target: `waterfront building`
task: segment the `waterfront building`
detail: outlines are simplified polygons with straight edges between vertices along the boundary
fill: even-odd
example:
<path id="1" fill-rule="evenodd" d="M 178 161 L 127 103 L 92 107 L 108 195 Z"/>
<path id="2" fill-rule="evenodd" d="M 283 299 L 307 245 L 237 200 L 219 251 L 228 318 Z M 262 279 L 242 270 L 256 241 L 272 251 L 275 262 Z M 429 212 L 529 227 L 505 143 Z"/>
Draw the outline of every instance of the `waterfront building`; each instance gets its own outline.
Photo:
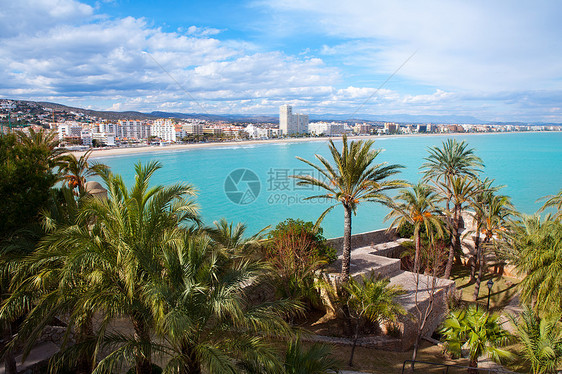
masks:
<path id="1" fill-rule="evenodd" d="M 296 113 L 294 115 L 292 112 L 292 106 L 286 104 L 280 106 L 279 124 L 279 128 L 282 132 L 283 135 L 287 135 L 302 134 L 308 133 L 309 118 L 308 115 Z"/>
<path id="2" fill-rule="evenodd" d="M 81 131 L 80 137 L 81 139 L 81 144 L 85 146 L 92 147 L 92 142 L 93 138 L 91 129 L 89 128 L 83 128 Z"/>
<path id="3" fill-rule="evenodd" d="M 151 135 L 157 137 L 163 141 L 172 142 L 176 142 L 177 136 L 175 125 L 171 119 L 159 119 L 154 121 L 151 131 Z"/>
<path id="4" fill-rule="evenodd" d="M 345 124 L 341 123 L 331 122 L 332 123 L 324 122 L 314 122 L 309 124 L 309 133 L 313 135 L 319 136 L 323 135 L 324 136 L 337 136 L 341 135 L 345 133 Z"/>
<path id="5" fill-rule="evenodd" d="M 372 126 L 366 123 L 361 123 L 363 124 L 356 124 L 353 128 L 353 132 L 356 134 L 370 134 Z"/>
<path id="6" fill-rule="evenodd" d="M 182 127 L 184 132 L 188 135 L 194 135 L 196 136 L 203 135 L 203 125 L 201 124 L 197 124 L 191 123 L 189 124 L 184 124 Z"/>
<path id="7" fill-rule="evenodd" d="M 66 138 L 76 138 L 80 139 L 81 138 L 82 126 L 79 124 L 75 122 L 68 122 L 59 124 L 57 128 L 59 140 L 63 140 Z"/>
<path id="8" fill-rule="evenodd" d="M 400 126 L 400 125 L 396 123 L 392 123 L 386 122 L 388 123 L 384 123 L 384 132 L 388 134 L 393 134 L 399 132 Z"/>
<path id="9" fill-rule="evenodd" d="M 137 120 L 119 120 L 115 130 L 116 136 L 120 139 L 132 139 L 137 140 L 146 139 L 151 136 L 151 126 L 144 122 Z"/>

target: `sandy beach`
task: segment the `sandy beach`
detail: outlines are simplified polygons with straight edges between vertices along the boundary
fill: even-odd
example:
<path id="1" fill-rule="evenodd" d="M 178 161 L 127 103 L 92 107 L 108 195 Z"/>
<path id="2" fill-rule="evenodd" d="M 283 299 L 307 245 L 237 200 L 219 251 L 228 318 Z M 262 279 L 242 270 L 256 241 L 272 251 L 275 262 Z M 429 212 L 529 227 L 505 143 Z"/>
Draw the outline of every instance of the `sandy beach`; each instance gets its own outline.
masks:
<path id="1" fill-rule="evenodd" d="M 292 143 L 299 142 L 326 142 L 331 139 L 336 140 L 341 138 L 341 136 L 336 137 L 317 137 L 295 138 L 257 140 L 230 141 L 222 142 L 198 143 L 182 144 L 174 144 L 162 146 L 117 147 L 113 148 L 104 148 L 94 149 L 91 155 L 92 158 L 132 154 L 139 153 L 145 153 L 165 151 L 177 151 L 202 148 L 225 147 L 239 146 L 243 147 L 248 145 L 261 144 Z M 390 135 L 359 135 L 349 136 L 348 139 L 373 139 L 371 140 L 399 137 L 424 136 L 432 136 L 471 135 L 502 134 L 508 134 L 508 132 L 497 132 L 495 133 L 465 133 L 443 134 L 429 133 L 431 134 L 412 134 Z M 87 151 L 74 151 L 70 152 L 78 158 Z M 515 134 L 521 132 L 509 132 L 509 134 Z"/>

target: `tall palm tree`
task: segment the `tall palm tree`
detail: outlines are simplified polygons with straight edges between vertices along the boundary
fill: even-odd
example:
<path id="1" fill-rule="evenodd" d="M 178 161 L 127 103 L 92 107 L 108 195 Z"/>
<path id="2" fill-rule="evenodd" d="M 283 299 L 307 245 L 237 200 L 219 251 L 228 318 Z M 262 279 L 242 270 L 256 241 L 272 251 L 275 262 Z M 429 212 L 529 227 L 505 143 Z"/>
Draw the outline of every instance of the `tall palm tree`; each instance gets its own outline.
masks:
<path id="1" fill-rule="evenodd" d="M 510 335 L 502 326 L 500 319 L 500 315 L 487 313 L 472 306 L 467 309 L 452 311 L 445 320 L 440 331 L 445 342 L 445 348 L 455 356 L 460 357 L 464 349 L 468 350 L 469 366 L 476 368 L 478 367 L 478 358 L 485 354 L 489 355 L 493 360 L 498 362 L 511 356 L 510 351 L 500 349 L 509 342 Z"/>
<path id="2" fill-rule="evenodd" d="M 399 227 L 404 224 L 408 223 L 414 226 L 415 255 L 414 258 L 414 272 L 418 273 L 420 269 L 419 261 L 421 245 L 421 232 L 423 228 L 428 235 L 433 235 L 434 231 L 438 237 L 443 237 L 443 222 L 441 218 L 442 213 L 438 205 L 440 199 L 433 189 L 419 181 L 419 183 L 410 189 L 403 189 L 393 200 L 390 204 L 392 211 L 386 216 L 385 220 L 394 219 L 389 227 Z"/>
<path id="3" fill-rule="evenodd" d="M 451 185 L 453 177 L 460 176 L 466 176 L 477 177 L 483 166 L 482 160 L 476 155 L 474 148 L 468 148 L 468 144 L 464 141 L 459 143 L 456 139 L 448 139 L 439 147 L 435 146 L 428 149 L 429 154 L 421 168 L 425 175 L 425 179 L 430 180 L 438 186 L 442 186 L 442 191 L 447 197 L 445 186 Z"/>
<path id="4" fill-rule="evenodd" d="M 519 352 L 531 365 L 531 373 L 538 374 L 555 373 L 562 359 L 562 326 L 559 314 L 542 317 L 526 305 L 518 320 L 514 319 L 512 321 L 516 330 L 516 336 L 521 348 Z"/>
<path id="5" fill-rule="evenodd" d="M 468 148 L 468 144 L 465 141 L 459 142 L 455 139 L 448 139 L 439 147 L 432 147 L 428 149 L 429 154 L 421 168 L 424 174 L 424 180 L 432 183 L 444 199 L 450 222 L 451 234 L 451 249 L 452 255 L 461 250 L 460 238 L 458 234 L 458 229 L 460 225 L 461 216 L 457 206 L 450 207 L 455 191 L 454 182 L 459 183 L 461 177 L 470 177 L 465 180 L 477 177 L 483 166 L 482 160 L 476 155 L 474 148 Z M 445 277 L 449 278 L 452 267 L 453 256 L 450 256 L 445 272 Z"/>
<path id="6" fill-rule="evenodd" d="M 447 196 L 451 196 L 449 201 L 452 203 L 452 210 L 448 211 L 452 242 L 449 248 L 449 254 L 445 270 L 444 278 L 449 278 L 451 273 L 455 253 L 459 256 L 462 252 L 461 231 L 460 225 L 462 220 L 462 213 L 482 187 L 478 180 L 470 176 L 453 176 L 450 181 L 450 185 L 445 188 Z"/>
<path id="7" fill-rule="evenodd" d="M 384 163 L 374 164 L 377 157 L 382 151 L 381 149 L 371 149 L 375 141 L 352 141 L 348 143 L 347 137 L 343 135 L 343 147 L 341 152 L 337 149 L 332 140 L 329 141 L 329 148 L 334 164 L 330 164 L 327 159 L 319 155 L 315 155 L 321 165 L 317 165 L 300 157 L 296 157 L 318 171 L 319 179 L 309 175 L 298 175 L 292 176 L 299 180 L 297 185 L 313 185 L 327 192 L 323 194 L 306 198 L 308 199 L 321 198 L 335 201 L 335 204 L 326 209 L 319 218 L 317 224 L 335 207 L 341 204 L 344 209 L 344 233 L 342 255 L 341 281 L 345 283 L 349 280 L 351 255 L 351 241 L 352 213 L 355 214 L 358 206 L 362 201 L 378 202 L 386 204 L 388 200 L 387 191 L 406 186 L 406 182 L 389 178 L 398 173 L 402 165 Z"/>
<path id="8" fill-rule="evenodd" d="M 553 218 L 558 220 L 562 220 L 562 189 L 555 195 L 549 195 L 542 198 L 542 199 L 546 199 L 545 203 L 544 204 L 539 211 L 544 211 L 548 209 L 549 208 L 555 208 L 556 212 L 554 213 Z"/>
<path id="9" fill-rule="evenodd" d="M 495 191 L 502 187 L 491 187 L 492 181 L 484 181 L 480 190 L 476 195 L 471 204 L 475 212 L 474 216 L 476 224 L 476 230 L 474 239 L 476 255 L 476 265 L 477 275 L 475 281 L 475 288 L 473 298 L 474 302 L 478 299 L 484 265 L 484 258 L 483 249 L 491 244 L 492 238 L 501 239 L 504 234 L 507 230 L 506 226 L 510 215 L 514 214 L 515 210 L 508 196 L 494 195 Z M 483 234 L 483 239 L 480 238 Z"/>

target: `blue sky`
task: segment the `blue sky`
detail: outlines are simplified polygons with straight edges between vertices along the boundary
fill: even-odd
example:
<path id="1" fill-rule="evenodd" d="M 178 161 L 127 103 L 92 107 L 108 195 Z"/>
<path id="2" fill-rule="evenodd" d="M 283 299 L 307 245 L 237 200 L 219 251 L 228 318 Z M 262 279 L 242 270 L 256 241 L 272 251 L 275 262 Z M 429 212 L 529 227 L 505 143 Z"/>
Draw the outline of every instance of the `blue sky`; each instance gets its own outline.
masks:
<path id="1" fill-rule="evenodd" d="M 352 114 L 360 107 L 360 113 L 390 116 L 398 114 L 471 116 L 488 121 L 535 121 L 562 122 L 562 1 L 458 1 L 300 0 L 242 1 L 22 0 L 16 1 L 0 0 L 0 97 L 50 101 L 92 109 L 257 114 L 275 114 L 280 104 L 289 103 L 304 113 Z M 376 89 L 411 56 L 409 60 L 383 88 Z"/>

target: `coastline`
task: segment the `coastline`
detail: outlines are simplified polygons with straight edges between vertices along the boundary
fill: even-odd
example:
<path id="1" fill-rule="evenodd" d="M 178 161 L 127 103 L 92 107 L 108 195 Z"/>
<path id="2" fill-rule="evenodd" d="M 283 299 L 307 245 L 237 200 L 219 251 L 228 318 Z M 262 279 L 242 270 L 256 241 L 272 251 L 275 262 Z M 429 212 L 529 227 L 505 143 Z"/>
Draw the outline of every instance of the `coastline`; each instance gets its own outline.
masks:
<path id="1" fill-rule="evenodd" d="M 193 149 L 197 149 L 219 147 L 229 147 L 238 146 L 242 147 L 247 145 L 292 143 L 299 142 L 318 142 L 341 139 L 341 135 L 336 137 L 325 137 L 311 138 L 313 137 L 300 138 L 266 139 L 203 143 L 175 144 L 164 146 L 145 146 L 125 148 L 111 148 L 93 149 L 91 156 L 93 158 L 133 154 L 138 153 L 151 153 L 163 151 L 179 151 Z M 546 131 L 527 131 L 525 132 L 496 132 L 474 133 L 463 133 L 441 134 L 434 133 L 424 134 L 379 135 L 355 135 L 347 137 L 350 139 L 371 139 L 371 140 L 402 137 L 410 137 L 417 136 L 421 137 L 442 136 L 479 135 L 540 133 Z M 77 157 L 81 156 L 87 151 L 72 151 L 70 153 Z"/>

